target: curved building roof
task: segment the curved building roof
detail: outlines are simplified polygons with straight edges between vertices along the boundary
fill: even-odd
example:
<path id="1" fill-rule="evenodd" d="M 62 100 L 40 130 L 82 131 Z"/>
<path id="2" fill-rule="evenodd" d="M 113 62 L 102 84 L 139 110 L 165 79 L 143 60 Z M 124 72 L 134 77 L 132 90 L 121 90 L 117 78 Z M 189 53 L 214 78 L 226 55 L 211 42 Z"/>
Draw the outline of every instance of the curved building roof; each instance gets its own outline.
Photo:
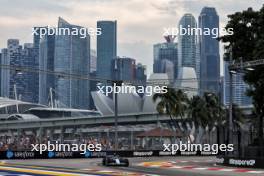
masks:
<path id="1" fill-rule="evenodd" d="M 118 113 L 121 114 L 145 113 L 157 113 L 156 108 L 156 106 L 158 102 L 154 103 L 153 100 L 153 93 L 149 96 L 146 95 L 146 94 L 142 97 L 135 93 L 118 93 Z M 95 92 L 91 92 L 95 105 L 98 111 L 103 115 L 113 115 L 114 113 L 114 103 L 113 99 L 110 98 L 100 92 L 94 91 Z M 168 85 L 170 84 L 168 76 L 166 73 L 155 73 L 151 75 L 150 76 L 147 82 L 148 82 L 149 86 Z"/>
<path id="2" fill-rule="evenodd" d="M 196 73 L 194 69 L 195 68 L 189 67 L 181 67 L 178 72 L 178 76 L 175 87 L 178 88 L 185 89 L 188 96 L 191 97 L 198 94 L 198 82 Z"/>
<path id="3" fill-rule="evenodd" d="M 30 114 L 13 114 L 9 116 L 8 116 L 7 120 L 39 120 L 40 118 L 34 115 Z"/>
<path id="4" fill-rule="evenodd" d="M 3 97 L 0 97 L 0 114 L 9 114 L 18 113 L 17 110 L 18 107 L 19 112 L 23 112 L 31 108 L 36 107 L 46 107 L 46 106 L 38 104 L 27 102 L 22 101 L 18 100 L 11 99 Z"/>

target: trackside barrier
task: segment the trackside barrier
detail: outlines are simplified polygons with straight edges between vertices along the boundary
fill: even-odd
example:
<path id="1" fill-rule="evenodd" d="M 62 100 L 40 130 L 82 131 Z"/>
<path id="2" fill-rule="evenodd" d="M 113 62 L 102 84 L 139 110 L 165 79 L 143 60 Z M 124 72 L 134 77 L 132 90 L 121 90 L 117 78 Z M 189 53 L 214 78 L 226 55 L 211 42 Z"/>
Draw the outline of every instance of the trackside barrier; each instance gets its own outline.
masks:
<path id="1" fill-rule="evenodd" d="M 136 151 L 132 150 L 112 151 L 108 151 L 92 152 L 87 151 L 85 154 L 81 154 L 81 152 L 72 152 L 50 151 L 45 151 L 40 154 L 40 152 L 32 151 L 16 151 L 8 150 L 6 151 L 1 151 L 0 154 L 0 159 L 40 159 L 61 158 L 66 158 L 64 159 L 71 158 L 101 158 L 107 155 L 114 155 L 114 154 L 118 155 L 122 157 L 144 157 L 165 156 L 208 156 L 215 155 L 211 153 L 213 152 L 203 152 L 199 151 L 195 152 L 181 152 L 179 151 L 174 154 L 170 152 L 166 152 L 158 150 L 140 150 Z"/>

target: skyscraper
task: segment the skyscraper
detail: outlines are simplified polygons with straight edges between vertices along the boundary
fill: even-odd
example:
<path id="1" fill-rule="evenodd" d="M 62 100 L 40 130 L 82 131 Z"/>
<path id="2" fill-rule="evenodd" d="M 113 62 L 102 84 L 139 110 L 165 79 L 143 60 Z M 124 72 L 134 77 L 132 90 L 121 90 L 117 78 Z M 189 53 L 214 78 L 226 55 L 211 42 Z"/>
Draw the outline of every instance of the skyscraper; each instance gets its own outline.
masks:
<path id="1" fill-rule="evenodd" d="M 15 70 L 5 69 L 3 69 L 2 72 L 1 86 L 2 96 L 4 97 L 15 98 L 15 94 L 14 87 L 17 87 L 19 90 L 16 89 L 17 93 L 21 98 L 21 94 L 20 90 L 23 90 L 24 85 L 23 82 L 23 75 Z M 22 59 L 22 47 L 23 46 L 19 45 L 19 40 L 17 39 L 8 39 L 7 44 L 7 49 L 3 49 L 2 52 L 3 53 L 2 60 L 2 64 L 4 65 L 19 66 L 23 66 Z"/>
<path id="2" fill-rule="evenodd" d="M 196 33 L 192 34 L 187 32 L 187 29 L 193 29 L 197 28 L 197 24 L 195 19 L 193 15 L 188 13 L 187 12 L 180 20 L 179 25 L 179 29 L 182 28 L 186 30 L 186 33 L 185 33 L 178 35 L 178 51 L 180 66 L 183 67 L 191 67 L 195 69 L 196 69 L 196 48 L 197 38 L 195 34 Z"/>
<path id="3" fill-rule="evenodd" d="M 0 97 L 1 95 L 1 74 L 2 70 L 1 72 L 2 68 L 0 66 Z M 2 53 L 0 53 L 0 62 L 1 64 L 2 57 Z"/>
<path id="4" fill-rule="evenodd" d="M 246 90 L 248 89 L 248 85 L 243 81 L 243 73 L 238 73 L 233 75 L 233 82 L 232 86 L 233 90 L 233 103 L 240 106 L 244 106 L 251 105 L 252 103 L 252 101 L 250 97 L 246 96 Z M 230 78 L 228 66 L 229 64 L 228 62 L 224 62 L 224 102 L 225 105 L 229 105 L 230 101 Z"/>
<path id="5" fill-rule="evenodd" d="M 166 70 L 168 70 L 166 66 L 167 65 L 166 63 L 170 62 L 170 73 L 168 73 L 172 76 L 169 78 L 173 79 L 177 77 L 178 63 L 179 62 L 178 57 L 178 47 L 177 43 L 174 42 L 174 37 L 170 36 L 165 36 L 166 42 L 164 43 L 159 43 L 154 45 L 153 48 L 154 60 L 153 69 L 153 73 L 166 73 Z M 173 73 L 171 73 L 171 68 L 173 69 Z M 165 60 L 167 61 L 162 61 Z"/>
<path id="6" fill-rule="evenodd" d="M 135 70 L 136 75 L 135 76 L 136 80 L 138 80 L 142 82 L 144 86 L 146 82 L 146 66 L 141 64 L 142 63 L 138 63 L 136 66 L 136 72 Z"/>
<path id="7" fill-rule="evenodd" d="M 39 52 L 39 69 L 42 70 L 54 71 L 54 62 L 55 42 L 55 35 L 46 35 L 42 37 L 40 41 Z M 47 105 L 52 102 L 51 98 L 50 91 L 53 91 L 55 88 L 55 76 L 50 74 L 44 73 L 46 72 L 41 72 L 39 75 L 39 103 L 42 104 Z"/>
<path id="8" fill-rule="evenodd" d="M 212 92 L 217 94 L 218 96 L 220 89 L 220 66 L 219 45 L 219 41 L 217 41 L 216 37 L 215 39 L 212 33 L 209 34 L 211 35 L 199 35 L 199 39 L 200 61 L 200 93 L 202 94 L 205 92 Z M 199 18 L 199 27 L 203 30 L 208 27 L 211 31 L 214 28 L 219 28 L 219 17 L 215 9 L 216 8 L 208 7 L 204 7 L 201 12 Z"/>
<path id="9" fill-rule="evenodd" d="M 82 77 L 87 78 L 89 73 L 90 65 L 90 37 L 87 33 L 87 37 L 81 38 L 80 34 L 76 35 L 68 34 L 70 35 L 56 35 L 55 40 L 55 55 L 54 70 L 58 72 L 64 72 L 68 74 L 72 74 L 79 75 L 78 79 L 70 77 L 57 77 L 55 83 L 55 95 L 58 101 L 58 106 L 62 107 L 62 106 L 71 108 L 86 109 L 89 107 L 89 81 L 85 79 L 82 79 Z M 70 24 L 60 17 L 58 23 L 58 28 L 66 28 L 73 32 L 73 28 L 78 29 L 82 28 L 82 27 Z"/>
<path id="10" fill-rule="evenodd" d="M 112 69 L 112 65 L 113 61 L 117 56 L 117 22 L 115 21 L 98 21 L 97 24 L 97 28 L 101 28 L 101 35 L 97 35 L 97 77 L 100 78 L 107 79 L 111 80 L 113 76 Z"/>
<path id="11" fill-rule="evenodd" d="M 22 100 L 35 103 L 38 103 L 39 99 L 39 77 L 38 73 L 34 72 L 23 72 L 22 70 L 22 73 L 16 73 L 19 75 L 25 80 L 21 81 L 24 83 L 23 89 L 21 90 L 22 94 Z M 39 60 L 37 51 L 33 43 L 25 43 L 22 51 L 21 64 L 21 66 L 27 67 L 33 69 L 38 69 L 38 60 Z M 17 85 L 17 89 L 20 91 L 18 88 L 19 88 Z"/>
<path id="12" fill-rule="evenodd" d="M 96 50 L 92 50 L 91 48 L 90 55 L 91 59 L 90 60 L 90 71 L 91 73 L 96 72 L 97 59 L 97 55 Z"/>
<path id="13" fill-rule="evenodd" d="M 2 67 L 0 67 L 0 97 L 1 95 L 1 77 L 2 71 Z M 1 64 L 2 57 L 2 53 L 0 53 L 0 62 Z"/>
<path id="14" fill-rule="evenodd" d="M 7 70 L 2 68 L 1 71 L 1 96 L 4 97 L 9 97 L 9 87 L 8 80 L 9 82 L 10 72 Z M 2 54 L 1 52 L 1 64 L 4 65 L 9 65 L 10 63 L 8 55 L 8 50 L 9 49 L 5 48 L 1 50 Z"/>
<path id="15" fill-rule="evenodd" d="M 118 80 L 122 80 L 131 81 L 135 79 L 135 70 L 136 66 L 135 63 L 135 59 L 130 58 L 126 57 L 117 57 L 117 58 L 113 60 L 113 72 L 115 75 L 114 79 Z"/>
<path id="16" fill-rule="evenodd" d="M 39 31 L 40 33 L 40 27 L 35 27 L 33 28 L 37 29 L 37 34 L 34 34 L 33 37 L 33 51 L 34 63 L 32 63 L 31 67 L 37 69 L 39 69 L 39 51 L 40 39 L 41 37 Z M 34 86 L 35 84 L 34 88 L 35 94 L 34 102 L 37 103 L 39 102 L 39 77 L 40 75 L 35 73 L 33 74 L 32 75 L 32 76 L 34 80 Z"/>
<path id="17" fill-rule="evenodd" d="M 21 67 L 25 67 L 33 69 L 36 68 L 38 62 L 35 53 L 34 48 L 32 43 L 25 43 L 23 48 L 19 43 L 19 39 L 9 39 L 7 42 L 7 48 L 2 50 L 2 55 L 1 64 L 9 66 L 14 69 L 1 69 L 1 96 L 8 97 L 13 99 L 17 99 L 29 102 L 38 103 L 38 74 L 31 72 L 25 71 L 18 69 Z"/>

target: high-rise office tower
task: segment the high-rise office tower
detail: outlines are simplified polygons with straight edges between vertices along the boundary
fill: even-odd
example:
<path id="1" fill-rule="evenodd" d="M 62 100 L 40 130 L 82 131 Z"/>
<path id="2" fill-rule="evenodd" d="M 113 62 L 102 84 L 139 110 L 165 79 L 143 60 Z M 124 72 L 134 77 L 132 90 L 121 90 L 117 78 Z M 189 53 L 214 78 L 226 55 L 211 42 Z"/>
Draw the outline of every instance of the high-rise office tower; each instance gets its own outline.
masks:
<path id="1" fill-rule="evenodd" d="M 117 57 L 117 58 L 113 60 L 113 67 L 114 79 L 118 80 L 122 80 L 131 81 L 135 79 L 135 67 L 136 69 L 135 59 L 130 58 L 126 57 Z"/>
<path id="2" fill-rule="evenodd" d="M 97 38 L 97 77 L 99 78 L 112 80 L 113 79 L 112 66 L 113 61 L 117 56 L 117 22 L 115 21 L 98 21 L 97 24 L 97 28 L 101 28 L 101 35 L 98 35 Z"/>
<path id="3" fill-rule="evenodd" d="M 197 28 L 197 24 L 195 19 L 193 15 L 188 13 L 187 13 L 180 19 L 179 26 L 179 32 L 181 28 L 183 29 L 183 33 L 178 35 L 178 51 L 180 66 L 183 67 L 191 67 L 195 69 L 196 69 L 196 49 L 197 37 L 195 34 L 195 33 L 188 32 L 188 28 L 190 32 L 193 29 Z M 185 29 L 185 33 L 184 31 Z"/>
<path id="4" fill-rule="evenodd" d="M 39 69 L 39 51 L 40 39 L 41 37 L 39 32 L 41 27 L 33 27 L 36 29 L 37 33 L 36 35 L 34 32 L 33 39 L 33 49 L 34 65 L 33 63 L 32 68 Z M 34 99 L 37 104 L 39 100 L 39 76 L 41 75 L 34 73 L 35 74 L 31 76 L 34 77 L 35 85 L 37 85 L 33 88 L 35 88 L 35 92 L 36 94 Z"/>
<path id="5" fill-rule="evenodd" d="M 171 79 L 173 79 L 177 77 L 178 64 L 179 60 L 178 59 L 178 47 L 177 43 L 174 42 L 174 37 L 170 36 L 165 36 L 166 42 L 164 43 L 159 43 L 154 45 L 153 48 L 154 60 L 153 69 L 153 73 L 166 73 L 166 70 L 168 70 L 166 66 L 167 65 L 166 63 L 170 62 L 170 71 Z M 173 69 L 173 73 L 171 73 L 171 66 Z M 165 61 L 162 60 L 167 60 Z"/>
<path id="6" fill-rule="evenodd" d="M 0 66 L 0 97 L 1 95 L 1 74 L 2 70 L 1 72 L 2 68 Z M 2 57 L 2 53 L 0 53 L 0 62 L 1 64 Z"/>
<path id="7" fill-rule="evenodd" d="M 86 78 L 87 78 L 89 74 L 90 64 L 90 37 L 87 33 L 87 37 L 83 38 L 80 34 L 76 35 L 72 35 L 71 33 L 68 35 L 55 35 L 55 55 L 54 70 L 57 72 L 64 72 L 68 74 L 74 75 L 78 75 L 78 78 L 66 77 L 62 76 L 56 78 L 55 85 L 55 95 L 58 102 L 58 106 L 60 107 L 64 106 L 65 107 L 83 109 L 87 109 L 89 106 L 89 82 Z M 58 28 L 65 28 L 71 31 L 82 28 L 82 27 L 70 24 L 60 17 L 58 23 Z"/>
<path id="8" fill-rule="evenodd" d="M 159 66 L 159 63 L 161 59 L 159 56 L 160 50 L 162 47 L 162 43 L 156 43 L 158 44 L 154 44 L 153 47 L 153 60 L 154 58 L 153 63 L 153 73 L 158 73 L 162 72 L 159 70 L 161 70 Z"/>
<path id="9" fill-rule="evenodd" d="M 21 90 L 22 94 L 22 100 L 35 103 L 38 103 L 39 97 L 39 77 L 38 73 L 34 72 L 23 72 L 22 70 L 22 73 L 20 73 L 24 80 L 22 81 L 25 83 L 23 87 L 24 87 L 24 90 Z M 33 43 L 25 43 L 22 51 L 21 64 L 22 66 L 27 67 L 31 69 L 38 69 L 38 54 L 35 47 Z M 17 89 L 19 90 L 19 88 L 17 85 Z"/>
<path id="10" fill-rule="evenodd" d="M 144 85 L 145 85 L 146 81 L 146 66 L 141 64 L 142 63 L 138 63 L 136 66 L 135 77 L 135 79 L 139 81 Z"/>
<path id="11" fill-rule="evenodd" d="M 90 63 L 90 71 L 91 73 L 96 72 L 97 60 L 97 55 L 96 50 L 93 50 L 91 49 L 90 53 L 91 51 L 90 56 L 91 54 L 90 58 L 91 56 Z"/>
<path id="12" fill-rule="evenodd" d="M 34 27 L 34 29 L 36 32 L 35 34 L 34 32 L 33 39 L 33 46 L 38 52 L 41 37 L 40 33 L 40 29 L 43 27 Z"/>
<path id="13" fill-rule="evenodd" d="M 54 62 L 55 42 L 55 35 L 46 35 L 41 38 L 39 48 L 39 69 L 41 70 L 54 71 Z M 47 105 L 51 105 L 51 103 L 54 103 L 53 95 L 55 87 L 55 76 L 51 74 L 49 74 L 45 72 L 40 72 L 39 77 L 39 103 L 42 104 Z"/>
<path id="14" fill-rule="evenodd" d="M 9 84 L 7 84 L 9 80 L 10 74 L 11 73 L 7 70 L 2 68 L 1 71 L 1 96 L 4 97 L 9 97 Z M 1 64 L 4 65 L 9 65 L 10 63 L 8 55 L 8 50 L 9 49 L 5 48 L 1 50 L 2 54 L 1 52 Z"/>
<path id="15" fill-rule="evenodd" d="M 170 83 L 174 83 L 174 77 L 175 79 L 174 74 L 175 72 L 174 67 L 174 63 L 172 61 L 165 59 L 162 60 L 161 59 L 159 63 L 158 61 L 159 67 L 161 72 L 159 73 L 167 73 Z"/>
<path id="16" fill-rule="evenodd" d="M 2 69 L 1 74 L 1 96 L 8 97 L 13 99 L 17 99 L 29 102 L 38 103 L 38 74 L 33 72 L 25 71 L 18 68 L 22 67 L 26 67 L 32 69 L 36 68 L 38 61 L 36 61 L 35 53 L 34 48 L 32 43 L 25 43 L 23 48 L 19 43 L 19 39 L 9 39 L 7 43 L 7 48 L 2 50 L 2 57 L 1 62 L 3 65 L 7 65 L 15 69 Z"/>
<path id="17" fill-rule="evenodd" d="M 243 80 L 243 73 L 237 73 L 232 76 L 233 78 L 232 90 L 233 92 L 233 104 L 239 105 L 240 106 L 244 106 L 251 105 L 252 103 L 252 101 L 250 97 L 246 96 L 246 92 L 249 87 Z M 228 68 L 229 64 L 228 62 L 224 62 L 224 87 L 223 85 L 224 91 L 224 103 L 225 105 L 229 105 L 230 99 L 230 79 L 229 70 Z"/>
<path id="18" fill-rule="evenodd" d="M 218 95 L 220 91 L 220 65 L 219 46 L 219 42 L 211 32 L 210 35 L 199 35 L 200 58 L 200 93 L 202 94 L 205 92 L 212 92 Z M 199 28 L 204 29 L 208 28 L 211 30 L 214 28 L 219 28 L 219 17 L 217 13 L 215 8 L 209 7 L 204 7 L 201 12 L 199 18 Z"/>
<path id="19" fill-rule="evenodd" d="M 20 91 L 22 88 L 22 91 L 24 86 L 23 81 L 23 77 L 22 73 L 15 70 L 6 69 L 2 69 L 1 89 L 2 93 L 1 93 L 3 97 L 15 98 L 15 95 L 14 87 L 16 87 L 16 91 L 17 93 L 16 95 L 20 95 L 21 98 L 21 93 Z M 16 67 L 23 66 L 22 59 L 22 47 L 23 46 L 19 45 L 19 40 L 17 39 L 8 39 L 7 44 L 7 49 L 3 49 L 2 51 L 3 55 L 2 57 L 2 61 L 1 61 L 3 65 L 10 65 L 14 67 Z"/>

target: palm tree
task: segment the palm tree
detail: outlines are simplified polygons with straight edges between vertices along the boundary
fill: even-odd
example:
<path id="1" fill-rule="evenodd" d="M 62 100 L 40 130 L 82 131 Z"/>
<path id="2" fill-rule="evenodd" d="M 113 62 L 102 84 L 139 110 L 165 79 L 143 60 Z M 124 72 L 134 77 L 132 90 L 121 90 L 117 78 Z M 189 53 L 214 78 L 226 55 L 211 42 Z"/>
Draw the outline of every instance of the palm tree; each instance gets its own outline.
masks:
<path id="1" fill-rule="evenodd" d="M 203 128 L 204 130 L 207 126 L 209 129 L 209 131 L 214 127 L 216 126 L 217 132 L 217 143 L 220 144 L 220 126 L 222 123 L 223 119 L 225 116 L 225 112 L 221 105 L 219 101 L 219 99 L 215 94 L 206 92 L 202 97 L 198 96 L 194 96 L 189 100 L 188 105 L 188 117 L 194 122 L 195 126 L 199 126 Z"/>
<path id="2" fill-rule="evenodd" d="M 156 107 L 157 111 L 161 114 L 165 114 L 169 115 L 171 121 L 175 129 L 177 128 L 176 121 L 176 117 L 181 117 L 182 120 L 185 115 L 185 114 L 187 106 L 187 96 L 183 91 L 179 90 L 176 91 L 176 90 L 172 88 L 168 88 L 167 91 L 168 89 L 167 93 L 158 93 L 153 95 L 153 100 L 154 102 L 158 102 Z"/>
<path id="3" fill-rule="evenodd" d="M 169 87 L 167 93 L 157 93 L 153 95 L 153 101 L 156 103 L 158 101 L 156 108 L 156 109 L 160 114 L 164 114 L 169 115 L 172 123 L 173 121 L 173 113 L 175 106 L 176 98 L 176 94 L 174 90 L 170 88 Z"/>
<path id="4" fill-rule="evenodd" d="M 188 102 L 188 107 L 187 114 L 188 112 L 188 117 L 194 122 L 195 126 L 200 126 L 204 128 L 207 126 L 208 122 L 208 120 L 206 104 L 205 100 L 199 96 L 193 96 Z"/>
<path id="5" fill-rule="evenodd" d="M 207 115 L 206 103 L 204 99 L 199 96 L 193 96 L 193 97 L 189 99 L 188 104 L 187 112 L 188 116 L 189 119 L 193 122 L 194 126 L 199 128 L 202 127 L 204 129 L 207 125 L 208 122 Z"/>
<path id="6" fill-rule="evenodd" d="M 177 116 L 175 117 L 180 116 L 181 120 L 182 118 L 182 121 L 185 116 L 186 111 L 188 107 L 188 99 L 187 94 L 183 92 L 183 91 L 179 89 L 179 90 L 176 91 L 176 102 L 175 107 L 174 111 L 175 109 L 174 115 Z"/>
<path id="7" fill-rule="evenodd" d="M 220 101 L 218 96 L 217 96 L 213 93 L 208 93 L 208 92 L 204 94 L 204 98 L 206 102 L 206 108 L 207 110 L 209 123 L 208 124 L 209 129 L 216 127 L 217 133 L 217 144 L 220 144 L 220 129 L 222 126 L 224 119 L 225 121 L 226 115 L 225 111 Z"/>

